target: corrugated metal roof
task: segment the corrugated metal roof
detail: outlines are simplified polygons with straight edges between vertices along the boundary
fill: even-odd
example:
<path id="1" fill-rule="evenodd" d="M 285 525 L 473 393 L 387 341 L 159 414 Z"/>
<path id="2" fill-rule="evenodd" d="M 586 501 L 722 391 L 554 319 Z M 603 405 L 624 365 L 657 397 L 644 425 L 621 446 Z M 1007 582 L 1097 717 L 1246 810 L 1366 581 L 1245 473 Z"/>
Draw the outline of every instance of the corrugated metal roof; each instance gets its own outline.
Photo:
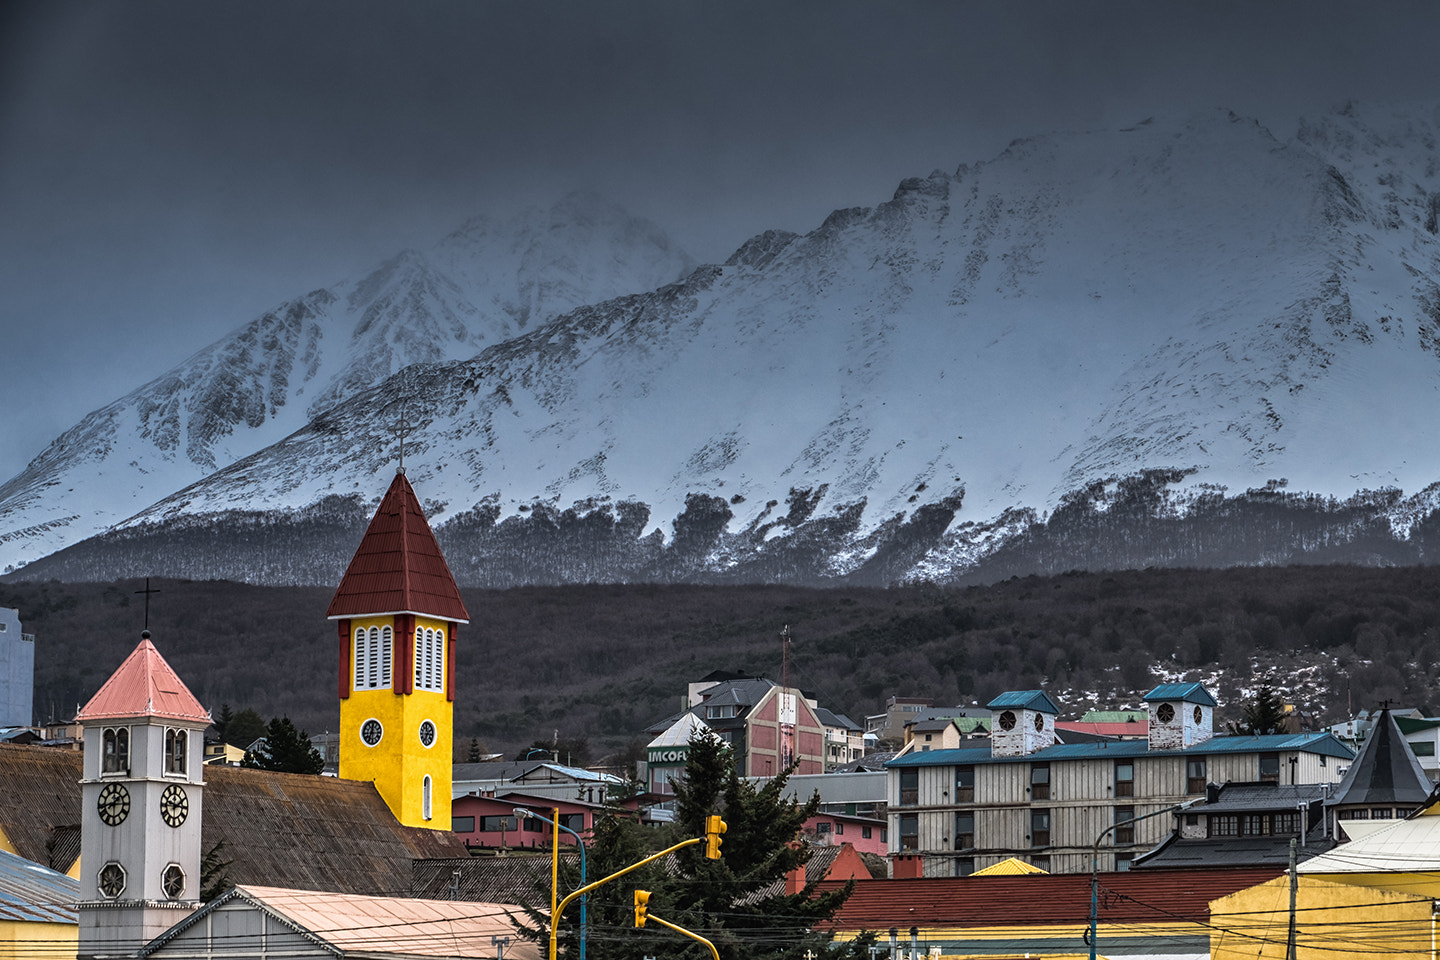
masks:
<path id="1" fill-rule="evenodd" d="M 551 855 L 542 855 L 517 855 L 426 859 L 414 863 L 411 895 L 424 898 L 508 904 L 548 904 L 552 864 Z M 561 862 L 578 868 L 579 855 L 561 851 Z"/>
<path id="2" fill-rule="evenodd" d="M 970 876 L 1007 876 L 1045 874 L 1049 872 L 1016 857 L 1011 857 L 990 866 L 973 872 Z"/>
<path id="3" fill-rule="evenodd" d="M 158 718 L 208 725 L 211 719 L 208 711 L 203 707 L 164 659 L 150 639 L 147 631 L 138 645 L 76 716 L 76 721 L 143 718 Z"/>
<path id="4" fill-rule="evenodd" d="M 1147 741 L 1133 740 L 1096 743 L 1057 744 L 1027 755 L 1011 757 L 993 757 L 989 746 L 912 753 L 888 762 L 885 766 L 931 766 L 951 764 L 972 764 L 1119 758 L 1145 756 L 1196 756 L 1295 750 L 1346 759 L 1353 757 L 1354 753 L 1328 732 L 1257 736 L 1219 736 L 1184 749 L 1166 750 L 1151 750 Z"/>
<path id="5" fill-rule="evenodd" d="M 225 871 L 234 883 L 261 882 L 336 892 L 401 895 L 410 891 L 411 861 L 419 858 L 465 856 L 463 841 L 450 831 L 408 827 L 399 823 L 371 783 L 212 765 L 206 768 L 201 840 L 206 850 L 224 840 L 223 858 L 233 861 Z M 54 861 L 67 838 L 79 833 L 82 756 L 78 751 L 0 743 L 0 826 L 22 857 L 64 872 L 72 867 L 77 848 L 67 862 Z"/>
<path id="6" fill-rule="evenodd" d="M 1010 691 L 1001 694 L 988 703 L 987 707 L 992 710 L 1008 708 L 1031 709 L 1052 714 L 1058 714 L 1059 708 L 1049 696 L 1042 690 L 1028 690 L 1026 691 Z"/>
<path id="7" fill-rule="evenodd" d="M 1148 701 L 1184 701 L 1212 707 L 1219 705 L 1213 696 L 1200 683 L 1170 683 L 1158 685 L 1141 699 Z"/>
<path id="8" fill-rule="evenodd" d="M 1041 875 L 903 879 L 857 884 L 854 892 L 827 927 L 834 930 L 885 929 L 892 927 L 968 927 L 1041 925 L 1088 922 L 1091 898 L 1089 874 L 1045 874 Z M 1283 872 L 1275 868 L 1238 868 L 1213 870 L 1165 869 L 1100 874 L 1100 921 L 1106 924 L 1208 920 L 1210 901 L 1274 878 Z"/>
<path id="9" fill-rule="evenodd" d="M 79 882 L 61 873 L 5 851 L 0 851 L 0 921 L 39 922 L 77 924 L 78 920 L 73 904 L 79 897 Z"/>
<path id="10" fill-rule="evenodd" d="M 1339 826 L 1348 830 L 1352 823 L 1365 830 L 1364 834 L 1300 865 L 1299 872 L 1316 874 L 1339 873 L 1388 873 L 1440 871 L 1440 816 L 1423 815 L 1405 820 L 1388 821 L 1377 825 L 1375 821 L 1339 821 Z"/>
<path id="11" fill-rule="evenodd" d="M 509 916 L 517 912 L 513 907 L 497 904 L 363 896 L 257 886 L 241 886 L 187 918 L 139 952 L 146 957 L 217 910 L 233 910 L 241 902 L 279 918 L 350 955 L 383 956 L 483 957 L 495 952 L 494 936 L 512 938 L 505 953 L 515 960 L 540 960 L 541 945 L 515 937 Z M 234 947 L 235 935 L 228 935 L 227 946 Z"/>
<path id="12" fill-rule="evenodd" d="M 466 624 L 469 617 L 454 580 L 410 484 L 403 474 L 397 472 L 345 573 L 326 613 L 330 619 L 394 613 L 415 613 Z"/>

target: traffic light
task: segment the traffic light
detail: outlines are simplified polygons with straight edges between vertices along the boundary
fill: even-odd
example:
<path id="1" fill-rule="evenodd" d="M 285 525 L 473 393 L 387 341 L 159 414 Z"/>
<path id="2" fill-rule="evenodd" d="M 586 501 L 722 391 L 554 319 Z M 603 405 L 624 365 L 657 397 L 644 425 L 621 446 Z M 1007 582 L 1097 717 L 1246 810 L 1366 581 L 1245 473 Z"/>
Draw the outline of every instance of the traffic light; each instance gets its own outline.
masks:
<path id="1" fill-rule="evenodd" d="M 635 927 L 639 928 L 644 927 L 647 919 L 648 911 L 648 901 L 651 895 L 650 892 L 637 889 L 634 892 L 634 901 Z"/>
<path id="2" fill-rule="evenodd" d="M 709 815 L 706 820 L 706 845 L 705 856 L 710 859 L 721 859 L 721 846 L 722 840 L 721 835 L 727 831 L 727 825 L 719 815 Z"/>

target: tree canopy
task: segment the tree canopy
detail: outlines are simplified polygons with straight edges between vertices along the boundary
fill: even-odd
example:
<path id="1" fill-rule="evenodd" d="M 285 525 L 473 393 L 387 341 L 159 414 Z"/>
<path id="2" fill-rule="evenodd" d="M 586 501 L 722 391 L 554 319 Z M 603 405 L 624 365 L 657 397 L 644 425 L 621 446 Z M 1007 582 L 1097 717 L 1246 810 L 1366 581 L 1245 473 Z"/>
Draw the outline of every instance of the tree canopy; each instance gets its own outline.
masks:
<path id="1" fill-rule="evenodd" d="M 324 761 L 319 751 L 314 748 L 305 732 L 297 729 L 288 717 L 272 718 L 267 728 L 264 741 L 253 750 L 248 750 L 240 766 L 277 771 L 310 774 L 318 774 L 324 769 Z"/>
<path id="2" fill-rule="evenodd" d="M 1261 684 L 1251 697 L 1241 704 L 1242 718 L 1229 724 L 1232 733 L 1244 735 L 1265 735 L 1285 732 L 1288 719 L 1284 695 L 1267 685 Z"/>
<path id="3" fill-rule="evenodd" d="M 704 836 L 707 816 L 719 813 L 727 823 L 719 860 L 705 858 L 703 843 L 690 846 L 591 892 L 588 903 L 587 960 L 640 960 L 649 955 L 701 960 L 711 955 L 704 947 L 654 923 L 640 930 L 634 927 L 634 890 L 650 891 L 649 912 L 713 941 L 723 960 L 802 960 L 807 950 L 820 954 L 831 937 L 812 928 L 839 910 L 854 888 L 851 884 L 819 894 L 811 887 L 797 894 L 783 893 L 785 875 L 808 860 L 811 849 L 798 841 L 802 825 L 818 809 L 818 795 L 804 804 L 783 797 L 790 770 L 760 788 L 738 775 L 730 745 L 711 736 L 692 739 L 684 777 L 676 786 L 676 816 L 672 825 L 660 828 L 639 826 L 629 811 L 612 810 L 598 821 L 588 855 L 588 878 L 592 883 L 682 840 Z M 568 907 L 560 927 L 567 960 L 578 958 L 578 907 Z M 868 937 L 824 954 L 831 960 L 867 960 Z M 534 908 L 521 931 L 543 942 L 548 936 L 548 915 Z M 562 875 L 561 897 L 580 886 L 577 870 L 567 869 Z"/>

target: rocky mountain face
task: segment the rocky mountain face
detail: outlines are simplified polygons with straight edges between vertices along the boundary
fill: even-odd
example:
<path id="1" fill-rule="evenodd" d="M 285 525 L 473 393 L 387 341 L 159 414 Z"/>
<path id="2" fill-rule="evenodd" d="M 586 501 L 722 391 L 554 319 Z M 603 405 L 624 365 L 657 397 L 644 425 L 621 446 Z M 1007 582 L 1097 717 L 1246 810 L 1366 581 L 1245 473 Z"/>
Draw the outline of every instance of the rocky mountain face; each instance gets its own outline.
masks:
<path id="1" fill-rule="evenodd" d="M 92 414 L 59 437 L 21 473 L 0 487 L 0 570 L 25 563 L 104 530 L 163 497 L 285 437 L 331 407 L 416 363 L 471 358 L 481 349 L 582 304 L 671 281 L 690 271 L 694 263 L 655 226 L 592 196 L 571 195 L 548 210 L 528 210 L 502 221 L 477 216 L 425 253 L 408 249 L 357 279 L 315 290 L 279 305 L 137 390 Z"/>
<path id="2" fill-rule="evenodd" d="M 760 233 L 723 264 L 700 267 L 675 284 L 578 306 L 544 323 L 526 323 L 520 284 L 513 300 L 455 297 L 446 284 L 476 290 L 479 274 L 434 268 L 435 282 L 407 284 L 417 318 L 392 325 L 426 343 L 459 341 L 465 304 L 501 305 L 506 319 L 470 358 L 422 357 L 382 380 L 383 361 L 293 432 L 166 495 L 103 534 L 24 568 L 22 575 L 82 579 L 133 572 L 274 582 L 334 583 L 399 458 L 396 406 L 405 407 L 405 464 L 460 581 L 473 585 L 614 580 L 846 582 L 961 581 L 1076 568 L 1322 561 L 1421 562 L 1440 549 L 1434 517 L 1440 482 L 1440 426 L 1430 414 L 1440 387 L 1440 182 L 1436 106 L 1344 109 L 1307 122 L 1283 141 L 1256 123 L 1224 112 L 1017 141 L 994 160 L 903 181 L 887 203 L 838 210 L 809 234 Z M 274 375 L 204 397 L 230 423 L 270 422 Z M 154 428 L 117 419 L 100 441 L 129 449 Z M 67 501 L 32 464 L 29 494 L 59 514 Z M 340 299 L 322 292 L 287 305 L 297 327 Z M 358 351 L 325 385 L 362 365 Z M 402 258 L 386 270 L 419 270 Z M 18 478 L 0 492 L 15 502 Z"/>

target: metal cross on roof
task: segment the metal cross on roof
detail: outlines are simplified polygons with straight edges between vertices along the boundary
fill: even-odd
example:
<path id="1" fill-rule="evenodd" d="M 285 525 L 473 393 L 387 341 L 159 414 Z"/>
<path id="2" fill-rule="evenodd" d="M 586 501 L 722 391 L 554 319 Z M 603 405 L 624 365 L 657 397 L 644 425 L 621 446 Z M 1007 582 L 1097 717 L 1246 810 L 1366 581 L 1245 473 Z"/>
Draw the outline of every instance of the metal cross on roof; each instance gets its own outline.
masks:
<path id="1" fill-rule="evenodd" d="M 145 589 L 136 591 L 133 593 L 145 595 L 144 614 L 144 629 L 148 630 L 149 601 L 151 594 L 162 592 L 158 589 L 151 589 L 150 584 L 150 578 L 147 577 L 145 581 Z"/>

